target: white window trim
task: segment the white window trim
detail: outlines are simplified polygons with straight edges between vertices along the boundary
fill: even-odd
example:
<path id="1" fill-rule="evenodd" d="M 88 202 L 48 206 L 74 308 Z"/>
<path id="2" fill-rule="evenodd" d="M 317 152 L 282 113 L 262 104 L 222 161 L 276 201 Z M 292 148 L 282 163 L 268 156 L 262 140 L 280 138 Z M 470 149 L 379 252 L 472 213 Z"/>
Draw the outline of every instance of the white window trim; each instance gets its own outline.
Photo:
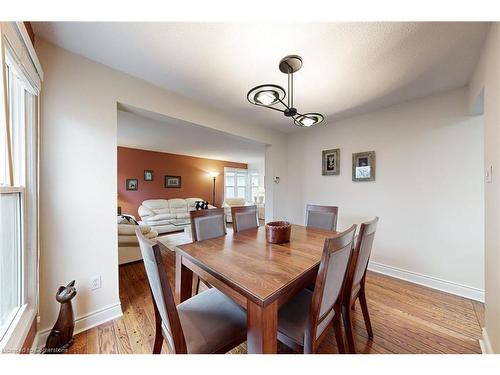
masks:
<path id="1" fill-rule="evenodd" d="M 239 172 L 244 173 L 246 177 L 245 196 L 244 198 L 247 203 L 253 204 L 252 194 L 251 177 L 253 173 L 258 175 L 258 171 L 253 169 L 245 169 L 241 168 L 225 167 L 224 170 L 224 199 L 226 199 L 226 185 L 225 178 L 227 172 L 232 172 L 236 173 L 235 177 L 235 181 L 234 190 L 235 196 L 237 196 L 238 185 L 237 184 L 237 173 Z"/>
<path id="2" fill-rule="evenodd" d="M 39 252 L 38 229 L 38 196 L 39 124 L 39 95 L 43 73 L 31 43 L 27 43 L 27 32 L 22 22 L 0 22 L 0 52 L 5 58 L 7 47 L 14 62 L 24 76 L 24 80 L 29 92 L 34 95 L 32 104 L 33 116 L 32 128 L 25 130 L 26 143 L 25 156 L 29 162 L 25 171 L 28 183 L 28 188 L 7 186 L 1 186 L 1 192 L 21 192 L 22 210 L 22 244 L 23 248 L 21 261 L 23 265 L 22 272 L 22 299 L 21 306 L 0 343 L 0 352 L 21 349 L 24 342 L 38 313 L 38 291 L 39 283 L 38 276 Z M 4 58 L 1 58 L 0 73 L 4 74 Z"/>

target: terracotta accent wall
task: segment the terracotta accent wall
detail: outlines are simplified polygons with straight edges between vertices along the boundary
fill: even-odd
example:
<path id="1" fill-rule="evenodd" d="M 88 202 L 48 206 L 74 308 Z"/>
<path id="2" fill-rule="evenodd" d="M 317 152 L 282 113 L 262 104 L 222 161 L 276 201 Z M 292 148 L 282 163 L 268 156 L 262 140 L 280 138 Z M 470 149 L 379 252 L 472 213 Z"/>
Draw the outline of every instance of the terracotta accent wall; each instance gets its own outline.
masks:
<path id="1" fill-rule="evenodd" d="M 165 199 L 198 197 L 211 202 L 212 196 L 213 179 L 206 173 L 211 171 L 220 173 L 216 180 L 216 194 L 215 205 L 219 208 L 223 201 L 223 177 L 224 167 L 242 168 L 247 169 L 247 164 L 194 157 L 122 147 L 118 147 L 117 153 L 118 173 L 118 202 L 122 209 L 122 213 L 134 215 L 139 220 L 138 208 L 145 199 Z M 164 175 L 181 176 L 181 188 L 164 188 Z M 126 191 L 126 179 L 138 179 L 138 191 Z M 153 170 L 153 181 L 144 181 L 144 170 Z"/>

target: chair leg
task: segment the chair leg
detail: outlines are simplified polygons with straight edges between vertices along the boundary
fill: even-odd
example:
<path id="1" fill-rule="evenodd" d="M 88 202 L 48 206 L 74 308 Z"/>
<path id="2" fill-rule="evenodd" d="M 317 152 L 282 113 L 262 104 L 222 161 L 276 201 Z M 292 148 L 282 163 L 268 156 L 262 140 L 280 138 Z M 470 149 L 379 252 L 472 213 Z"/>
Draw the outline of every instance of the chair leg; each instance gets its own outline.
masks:
<path id="1" fill-rule="evenodd" d="M 194 274 L 193 277 L 194 290 L 193 295 L 197 295 L 199 293 L 200 283 L 200 279 L 198 275 Z"/>
<path id="2" fill-rule="evenodd" d="M 341 318 L 340 316 L 333 319 L 333 327 L 335 335 L 337 345 L 339 353 L 342 354 L 346 354 L 344 340 L 342 332 L 341 322 Z"/>
<path id="3" fill-rule="evenodd" d="M 373 332 L 372 328 L 369 314 L 368 309 L 365 292 L 364 293 L 364 289 L 362 289 L 359 296 L 359 299 L 365 323 L 369 338 L 373 340 Z"/>
<path id="4" fill-rule="evenodd" d="M 161 352 L 163 341 L 164 340 L 162 332 L 161 323 L 161 317 L 158 311 L 155 303 L 153 303 L 154 304 L 155 318 L 155 337 L 152 354 L 160 354 Z"/>
<path id="5" fill-rule="evenodd" d="M 344 304 L 342 307 L 342 316 L 345 330 L 349 353 L 355 354 L 356 353 L 355 349 L 354 338 L 352 330 L 352 319 L 351 310 L 349 304 Z"/>

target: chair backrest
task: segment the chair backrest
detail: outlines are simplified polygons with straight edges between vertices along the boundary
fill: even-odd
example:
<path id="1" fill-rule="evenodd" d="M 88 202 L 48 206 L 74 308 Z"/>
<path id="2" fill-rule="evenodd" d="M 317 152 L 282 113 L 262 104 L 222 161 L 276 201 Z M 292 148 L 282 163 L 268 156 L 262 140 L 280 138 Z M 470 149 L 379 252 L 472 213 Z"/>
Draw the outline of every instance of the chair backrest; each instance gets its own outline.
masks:
<path id="1" fill-rule="evenodd" d="M 332 231 L 336 231 L 337 226 L 338 208 L 337 206 L 328 206 L 312 205 L 308 204 L 306 207 L 306 226 L 320 229 Z"/>
<path id="2" fill-rule="evenodd" d="M 306 333 L 304 345 L 310 345 L 323 333 L 325 329 L 332 320 L 335 314 L 340 314 L 343 286 L 345 281 L 353 247 L 356 224 L 345 231 L 325 240 L 323 252 L 315 285 L 310 309 L 309 322 Z"/>
<path id="3" fill-rule="evenodd" d="M 152 296 L 155 309 L 155 314 L 159 314 L 161 321 L 163 336 L 172 350 L 176 353 L 187 353 L 186 343 L 172 291 L 169 284 L 166 271 L 162 260 L 161 253 L 158 245 L 144 237 L 138 227 L 135 232 L 136 232 Z"/>
<path id="4" fill-rule="evenodd" d="M 226 229 L 224 217 L 224 209 L 220 208 L 215 209 L 210 209 L 194 211 L 190 211 L 192 234 L 193 241 L 201 241 L 225 235 L 226 233 Z"/>
<path id="5" fill-rule="evenodd" d="M 373 220 L 361 224 L 354 249 L 352 259 L 350 263 L 348 277 L 346 283 L 345 294 L 347 295 L 344 297 L 350 299 L 353 291 L 357 291 L 361 285 L 365 277 L 368 264 L 379 219 L 377 216 Z"/>
<path id="6" fill-rule="evenodd" d="M 243 230 L 253 229 L 258 227 L 257 211 L 257 207 L 254 205 L 251 206 L 231 207 L 231 212 L 233 227 L 234 232 L 245 231 Z"/>

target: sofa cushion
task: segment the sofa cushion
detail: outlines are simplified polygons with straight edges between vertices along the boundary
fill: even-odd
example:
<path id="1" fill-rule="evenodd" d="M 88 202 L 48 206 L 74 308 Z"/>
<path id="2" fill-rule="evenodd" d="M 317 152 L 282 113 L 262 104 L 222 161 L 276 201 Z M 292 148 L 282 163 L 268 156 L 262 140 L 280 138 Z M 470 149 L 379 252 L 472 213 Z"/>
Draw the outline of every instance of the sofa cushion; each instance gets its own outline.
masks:
<path id="1" fill-rule="evenodd" d="M 146 200 L 142 202 L 142 205 L 156 212 L 158 210 L 164 209 L 168 209 L 169 207 L 168 200 L 162 199 L 149 199 L 151 200 Z"/>
<path id="2" fill-rule="evenodd" d="M 159 208 L 152 211 L 157 215 L 167 214 L 171 214 L 171 211 L 169 207 L 167 208 Z"/>
<path id="3" fill-rule="evenodd" d="M 190 214 L 186 212 L 181 212 L 183 213 L 177 213 L 176 215 L 176 219 L 181 219 L 185 220 L 186 219 L 190 219 Z"/>
<path id="4" fill-rule="evenodd" d="M 157 221 L 176 219 L 176 215 L 171 213 L 165 213 L 163 214 L 158 214 L 154 216 L 146 218 L 149 223 L 153 223 Z"/>
<path id="5" fill-rule="evenodd" d="M 135 237 L 135 230 L 137 227 L 137 225 L 123 224 L 119 224 L 118 227 L 118 234 L 121 235 L 134 235 Z M 139 227 L 141 231 L 141 233 L 145 234 L 149 233 L 151 229 L 149 225 L 139 225 Z"/>
<path id="6" fill-rule="evenodd" d="M 175 214 L 181 212 L 187 212 L 188 208 L 187 203 L 185 199 L 169 199 L 168 202 L 170 210 L 171 213 Z"/>
<path id="7" fill-rule="evenodd" d="M 118 235 L 118 244 L 122 246 L 126 244 L 130 245 L 134 245 L 137 244 L 138 246 L 138 241 L 137 237 L 134 232 L 134 235 Z M 156 238 L 158 236 L 158 232 L 156 230 L 152 229 L 147 233 L 143 234 L 145 238 L 152 240 Z"/>

